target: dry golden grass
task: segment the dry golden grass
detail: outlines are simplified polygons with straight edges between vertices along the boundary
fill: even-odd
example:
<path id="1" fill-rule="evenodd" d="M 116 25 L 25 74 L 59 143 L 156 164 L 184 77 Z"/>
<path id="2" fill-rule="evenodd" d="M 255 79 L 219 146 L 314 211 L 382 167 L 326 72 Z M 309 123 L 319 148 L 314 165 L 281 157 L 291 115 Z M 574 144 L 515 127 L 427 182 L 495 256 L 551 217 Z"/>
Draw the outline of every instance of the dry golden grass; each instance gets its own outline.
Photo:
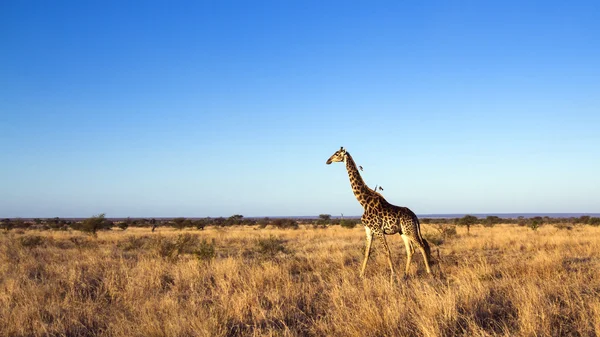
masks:
<path id="1" fill-rule="evenodd" d="M 426 276 L 419 253 L 415 255 L 409 279 L 391 285 L 386 261 L 376 241 L 365 279 L 358 277 L 364 246 L 364 232 L 361 227 L 351 230 L 341 228 L 288 230 L 240 228 L 187 231 L 135 229 L 99 233 L 96 238 L 73 232 L 12 232 L 0 234 L 0 336 L 400 336 L 600 336 L 600 228 L 581 226 L 568 231 L 546 226 L 535 232 L 528 228 L 499 225 L 493 228 L 474 227 L 469 235 L 460 228 L 457 236 L 432 249 L 435 259 L 439 250 L 440 259 L 434 267 L 435 277 Z M 405 253 L 400 236 L 388 237 L 398 270 L 403 271 Z M 424 234 L 435 235 L 433 228 L 423 224 Z"/>

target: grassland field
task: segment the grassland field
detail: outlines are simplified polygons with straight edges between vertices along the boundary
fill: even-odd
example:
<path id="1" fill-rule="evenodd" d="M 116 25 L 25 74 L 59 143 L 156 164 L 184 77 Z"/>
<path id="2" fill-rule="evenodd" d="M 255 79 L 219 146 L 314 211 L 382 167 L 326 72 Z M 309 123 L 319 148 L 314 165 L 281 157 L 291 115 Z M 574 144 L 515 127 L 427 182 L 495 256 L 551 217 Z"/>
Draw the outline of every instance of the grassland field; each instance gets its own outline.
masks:
<path id="1" fill-rule="evenodd" d="M 374 242 L 372 255 L 364 279 L 358 275 L 364 248 L 364 231 L 361 226 L 349 230 L 338 226 L 324 229 L 301 226 L 298 230 L 248 227 L 219 228 L 209 227 L 203 230 L 160 228 L 154 233 L 148 228 L 102 231 L 93 236 L 74 231 L 11 230 L 0 232 L 0 336 L 600 336 L 600 228 L 582 225 L 569 230 L 546 225 L 537 230 L 513 225 L 475 226 L 468 232 L 460 227 L 456 235 L 443 238 L 435 227 L 423 224 L 422 231 L 432 244 L 434 276 L 426 275 L 420 253 L 415 254 L 408 279 L 392 283 L 387 263 L 379 242 Z M 397 271 L 402 277 L 406 254 L 400 235 L 387 237 Z"/>

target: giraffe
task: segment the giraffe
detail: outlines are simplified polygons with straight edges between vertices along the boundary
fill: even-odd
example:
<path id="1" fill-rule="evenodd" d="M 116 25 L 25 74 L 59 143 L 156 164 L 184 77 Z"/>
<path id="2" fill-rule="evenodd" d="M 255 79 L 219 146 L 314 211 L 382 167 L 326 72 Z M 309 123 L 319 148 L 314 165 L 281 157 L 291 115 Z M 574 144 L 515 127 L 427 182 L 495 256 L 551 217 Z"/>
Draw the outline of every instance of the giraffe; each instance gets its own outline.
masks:
<path id="1" fill-rule="evenodd" d="M 409 208 L 396 206 L 388 203 L 382 195 L 365 184 L 350 153 L 342 147 L 327 160 L 327 166 L 333 162 L 345 162 L 352 189 L 355 196 L 365 211 L 360 220 L 365 227 L 366 237 L 366 244 L 364 258 L 359 276 L 364 277 L 367 262 L 369 258 L 373 236 L 377 237 L 384 247 L 391 273 L 392 282 L 396 274 L 391 258 L 391 254 L 385 236 L 400 233 L 406 247 L 407 258 L 404 277 L 407 278 L 414 249 L 413 245 L 417 246 L 423 257 L 427 273 L 431 275 L 430 262 L 430 247 L 426 240 L 421 237 L 419 219 Z"/>

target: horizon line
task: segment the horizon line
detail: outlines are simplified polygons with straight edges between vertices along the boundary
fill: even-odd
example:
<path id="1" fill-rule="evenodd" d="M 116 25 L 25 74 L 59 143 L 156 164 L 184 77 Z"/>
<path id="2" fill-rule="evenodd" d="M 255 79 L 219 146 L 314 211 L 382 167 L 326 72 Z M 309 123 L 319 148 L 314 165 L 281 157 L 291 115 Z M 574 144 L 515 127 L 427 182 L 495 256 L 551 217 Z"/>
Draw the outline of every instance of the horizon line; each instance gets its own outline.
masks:
<path id="1" fill-rule="evenodd" d="M 502 212 L 498 213 L 494 212 L 486 213 L 482 212 L 480 213 L 435 213 L 415 214 L 420 218 L 451 218 L 462 217 L 466 215 L 472 215 L 477 217 L 496 216 L 507 218 L 516 218 L 520 216 L 528 217 L 541 216 L 545 216 L 559 218 L 565 218 L 579 216 L 600 216 L 600 212 Z M 181 218 L 192 219 L 215 218 L 229 218 L 231 216 L 119 216 L 105 217 L 108 219 L 124 219 L 128 218 L 135 219 L 168 219 Z M 262 215 L 260 216 L 244 216 L 242 217 L 248 219 L 271 218 L 301 218 L 306 219 L 319 218 L 319 215 Z M 91 216 L 65 216 L 67 217 L 56 216 L 44 217 L 46 216 L 24 217 L 6 217 L 0 216 L 0 219 L 21 219 L 25 220 L 61 218 L 64 219 L 86 219 Z M 360 218 L 362 215 L 348 215 L 344 216 L 327 214 L 333 219 L 348 218 Z"/>

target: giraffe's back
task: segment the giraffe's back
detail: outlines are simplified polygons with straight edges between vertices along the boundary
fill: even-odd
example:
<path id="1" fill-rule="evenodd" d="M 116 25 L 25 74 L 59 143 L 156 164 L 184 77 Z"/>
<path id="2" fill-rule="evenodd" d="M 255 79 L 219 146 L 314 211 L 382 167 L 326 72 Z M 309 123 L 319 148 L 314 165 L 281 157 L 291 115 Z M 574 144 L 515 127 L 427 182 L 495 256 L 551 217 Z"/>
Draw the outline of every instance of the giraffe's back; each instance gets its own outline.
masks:
<path id="1" fill-rule="evenodd" d="M 420 231 L 418 230 L 419 222 L 417 216 L 409 208 L 397 206 L 389 204 L 389 206 L 384 208 L 384 212 L 386 215 L 384 218 L 388 221 L 384 221 L 385 232 L 387 232 L 389 227 L 390 234 L 394 234 L 397 232 L 406 235 L 410 237 L 416 237 Z"/>
<path id="2" fill-rule="evenodd" d="M 366 209 L 363 218 L 368 223 L 381 227 L 377 229 L 388 235 L 399 233 L 419 239 L 419 222 L 417 216 L 409 208 L 393 205 L 384 200 L 378 207 Z"/>

